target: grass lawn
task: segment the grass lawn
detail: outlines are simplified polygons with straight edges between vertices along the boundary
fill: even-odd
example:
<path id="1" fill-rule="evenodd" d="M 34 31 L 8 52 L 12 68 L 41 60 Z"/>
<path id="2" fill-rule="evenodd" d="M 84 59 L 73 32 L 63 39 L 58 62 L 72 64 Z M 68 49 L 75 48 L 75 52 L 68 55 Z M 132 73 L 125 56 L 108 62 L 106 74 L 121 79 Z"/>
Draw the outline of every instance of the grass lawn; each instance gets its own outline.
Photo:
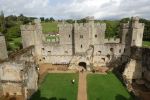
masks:
<path id="1" fill-rule="evenodd" d="M 77 100 L 77 96 L 78 86 L 78 74 L 68 73 L 61 73 L 55 74 L 57 73 L 51 73 L 53 74 L 48 74 L 41 85 L 38 91 L 32 96 L 31 100 Z M 75 85 L 71 84 L 71 81 L 74 77 L 76 80 Z"/>
<path id="2" fill-rule="evenodd" d="M 126 89 L 113 73 L 110 73 L 106 75 L 94 74 L 88 74 L 87 79 L 87 86 L 88 100 L 133 100 L 129 93 L 128 93 Z"/>
<path id="3" fill-rule="evenodd" d="M 143 47 L 150 47 L 150 41 L 143 41 Z"/>
<path id="4" fill-rule="evenodd" d="M 58 32 L 58 26 L 57 28 L 58 23 L 54 22 L 42 22 L 41 25 L 42 23 L 43 33 L 54 32 Z"/>

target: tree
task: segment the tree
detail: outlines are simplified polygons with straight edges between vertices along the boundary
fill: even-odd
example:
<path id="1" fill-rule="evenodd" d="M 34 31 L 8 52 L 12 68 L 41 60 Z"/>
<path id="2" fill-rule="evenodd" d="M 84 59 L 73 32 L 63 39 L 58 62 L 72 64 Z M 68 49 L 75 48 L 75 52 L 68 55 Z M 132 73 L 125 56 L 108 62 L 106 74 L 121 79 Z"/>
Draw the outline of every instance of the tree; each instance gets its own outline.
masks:
<path id="1" fill-rule="evenodd" d="M 2 33 L 6 33 L 6 23 L 3 11 L 1 11 L 0 18 L 0 24 L 1 28 L 0 26 L 0 30 Z"/>
<path id="2" fill-rule="evenodd" d="M 50 17 L 50 22 L 54 22 L 55 21 L 53 17 Z"/>
<path id="3" fill-rule="evenodd" d="M 46 17 L 45 22 L 48 22 L 50 20 L 47 18 Z"/>
<path id="4" fill-rule="evenodd" d="M 75 22 L 75 21 L 71 19 L 67 19 L 69 20 L 66 20 L 66 22 L 71 23 L 71 24 Z"/>
<path id="5" fill-rule="evenodd" d="M 130 22 L 130 18 L 124 18 L 120 20 L 120 23 L 128 23 L 129 20 Z"/>
<path id="6" fill-rule="evenodd" d="M 41 22 L 42 21 L 45 21 L 44 17 L 40 17 Z"/>

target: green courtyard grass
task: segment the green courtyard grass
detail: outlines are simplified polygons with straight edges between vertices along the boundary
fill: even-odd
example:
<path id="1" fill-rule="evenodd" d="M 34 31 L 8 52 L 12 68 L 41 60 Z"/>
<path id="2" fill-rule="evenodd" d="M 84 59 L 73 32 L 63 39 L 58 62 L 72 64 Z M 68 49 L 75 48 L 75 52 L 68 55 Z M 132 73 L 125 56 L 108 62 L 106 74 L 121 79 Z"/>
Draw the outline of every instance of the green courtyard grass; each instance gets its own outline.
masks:
<path id="1" fill-rule="evenodd" d="M 87 79 L 87 88 L 88 100 L 133 100 L 133 99 L 129 93 L 128 93 L 126 89 L 113 73 L 110 73 L 106 75 L 96 74 L 88 74 Z"/>
<path id="2" fill-rule="evenodd" d="M 52 74 L 48 74 L 40 86 L 38 91 L 32 96 L 31 100 L 77 100 L 78 83 L 78 74 L 70 73 L 50 73 Z M 72 83 L 71 85 L 71 80 L 74 79 L 74 77 L 76 81 L 74 85 Z"/>

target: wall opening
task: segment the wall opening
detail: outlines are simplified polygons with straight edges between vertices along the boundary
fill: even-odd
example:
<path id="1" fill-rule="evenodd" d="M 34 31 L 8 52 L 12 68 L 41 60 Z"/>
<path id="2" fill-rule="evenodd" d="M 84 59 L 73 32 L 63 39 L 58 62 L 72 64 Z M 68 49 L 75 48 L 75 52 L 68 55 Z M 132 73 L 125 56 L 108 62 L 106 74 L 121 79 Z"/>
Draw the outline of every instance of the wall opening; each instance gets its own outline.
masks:
<path id="1" fill-rule="evenodd" d="M 101 51 L 98 51 L 99 54 L 101 54 Z"/>
<path id="2" fill-rule="evenodd" d="M 95 38 L 97 38 L 97 34 L 95 34 Z"/>
<path id="3" fill-rule="evenodd" d="M 70 35 L 69 33 L 69 37 L 70 39 Z"/>
<path id="4" fill-rule="evenodd" d="M 104 62 L 105 62 L 105 58 L 101 58 Z"/>
<path id="5" fill-rule="evenodd" d="M 83 35 L 80 35 L 80 38 L 83 38 Z"/>
<path id="6" fill-rule="evenodd" d="M 110 51 L 113 52 L 115 50 L 112 48 L 110 48 Z"/>
<path id="7" fill-rule="evenodd" d="M 120 48 L 119 53 L 121 53 L 121 49 Z"/>
<path id="8" fill-rule="evenodd" d="M 85 70 L 87 66 L 85 62 L 79 62 L 79 64 L 78 65 L 84 68 Z"/>
<path id="9" fill-rule="evenodd" d="M 110 55 L 108 54 L 106 55 L 109 60 L 110 60 Z"/>
<path id="10" fill-rule="evenodd" d="M 82 45 L 81 43 L 81 47 L 82 49 Z"/>

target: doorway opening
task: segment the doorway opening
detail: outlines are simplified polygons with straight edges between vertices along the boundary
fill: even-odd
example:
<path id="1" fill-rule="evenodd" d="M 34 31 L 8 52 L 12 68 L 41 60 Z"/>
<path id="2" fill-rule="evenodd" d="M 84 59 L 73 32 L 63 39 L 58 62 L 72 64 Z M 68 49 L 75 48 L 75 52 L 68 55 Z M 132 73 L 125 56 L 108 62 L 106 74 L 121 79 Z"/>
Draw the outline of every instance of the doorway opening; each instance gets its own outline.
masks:
<path id="1" fill-rule="evenodd" d="M 79 64 L 78 65 L 84 68 L 85 70 L 87 66 L 85 62 L 79 62 Z"/>

